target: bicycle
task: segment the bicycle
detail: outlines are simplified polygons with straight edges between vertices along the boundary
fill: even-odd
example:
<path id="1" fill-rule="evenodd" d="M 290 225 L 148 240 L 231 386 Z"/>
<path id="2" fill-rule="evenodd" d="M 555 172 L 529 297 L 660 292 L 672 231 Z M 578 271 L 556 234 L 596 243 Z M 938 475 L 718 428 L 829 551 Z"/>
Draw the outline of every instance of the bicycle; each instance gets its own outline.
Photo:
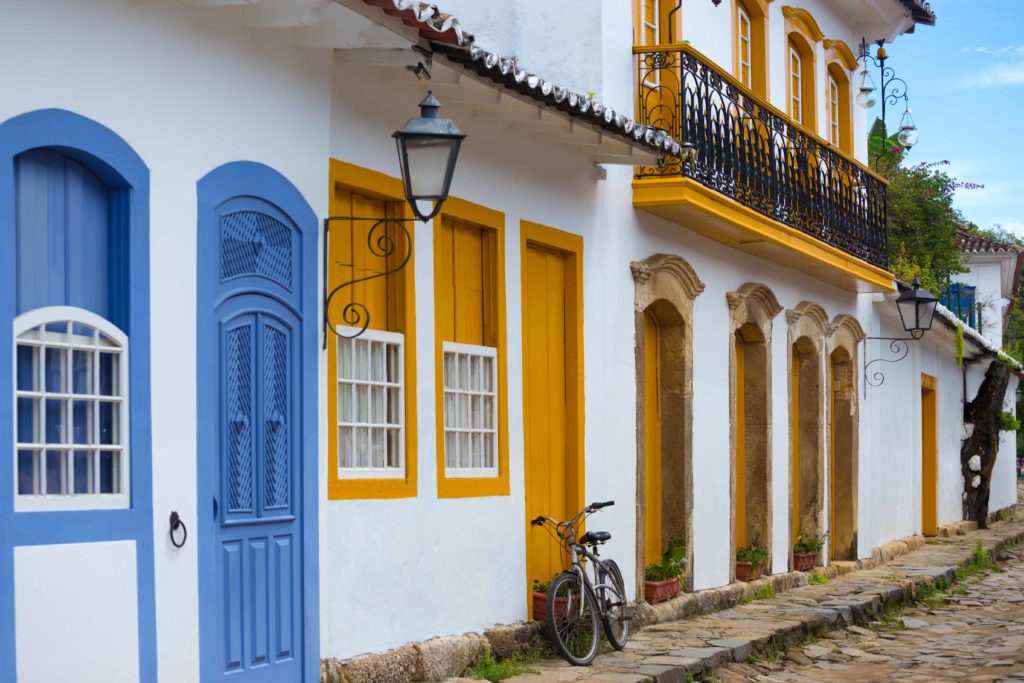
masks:
<path id="1" fill-rule="evenodd" d="M 571 665 L 582 666 L 590 664 L 596 656 L 600 642 L 599 619 L 610 644 L 617 650 L 622 650 L 628 638 L 629 622 L 628 606 L 621 572 L 613 559 L 601 560 L 597 548 L 611 539 L 611 533 L 602 531 L 588 531 L 577 540 L 576 531 L 579 524 L 596 511 L 615 504 L 613 501 L 591 503 L 570 520 L 561 523 L 542 515 L 531 521 L 531 525 L 545 527 L 556 536 L 571 559 L 571 568 L 558 574 L 550 583 L 547 602 L 547 623 L 550 636 L 557 650 Z M 593 570 L 594 582 L 590 580 L 584 568 L 589 559 Z"/>

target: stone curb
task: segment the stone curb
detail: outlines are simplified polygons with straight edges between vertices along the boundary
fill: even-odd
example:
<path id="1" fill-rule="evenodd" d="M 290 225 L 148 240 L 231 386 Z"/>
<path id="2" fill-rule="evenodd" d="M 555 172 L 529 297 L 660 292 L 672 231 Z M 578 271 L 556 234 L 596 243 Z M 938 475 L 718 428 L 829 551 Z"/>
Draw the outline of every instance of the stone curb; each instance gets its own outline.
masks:
<path id="1" fill-rule="evenodd" d="M 869 621 L 882 605 L 903 604 L 912 600 L 916 586 L 942 578 L 950 582 L 955 567 L 943 567 L 938 575 L 933 568 L 906 567 L 898 569 L 913 578 L 891 577 L 889 585 L 877 585 L 860 593 L 855 599 L 825 601 L 816 606 L 785 602 L 787 592 L 808 585 L 808 575 L 803 572 L 790 572 L 683 595 L 658 605 L 635 603 L 632 625 L 639 629 L 720 613 L 746 603 L 767 584 L 782 602 L 785 615 L 772 635 L 752 640 L 715 639 L 705 648 L 684 648 L 644 660 L 643 671 L 608 680 L 672 682 L 686 680 L 686 676 L 720 666 L 727 661 L 745 661 L 751 653 L 764 654 L 795 645 L 825 631 Z M 484 632 L 441 637 L 376 654 L 369 654 L 342 661 L 331 659 L 321 660 L 320 683 L 409 683 L 445 680 L 458 675 L 487 651 L 499 659 L 536 649 L 546 643 L 539 623 L 518 623 L 496 626 Z M 911 536 L 873 549 L 871 558 L 850 562 L 838 562 L 816 569 L 830 580 L 856 571 L 876 569 L 926 545 L 923 536 Z M 1010 542 L 1024 539 L 1024 532 L 996 538 L 990 529 L 985 544 L 996 558 Z M 974 532 L 964 523 L 950 524 L 944 537 L 955 537 Z M 963 563 L 970 560 L 970 549 L 964 551 Z"/>

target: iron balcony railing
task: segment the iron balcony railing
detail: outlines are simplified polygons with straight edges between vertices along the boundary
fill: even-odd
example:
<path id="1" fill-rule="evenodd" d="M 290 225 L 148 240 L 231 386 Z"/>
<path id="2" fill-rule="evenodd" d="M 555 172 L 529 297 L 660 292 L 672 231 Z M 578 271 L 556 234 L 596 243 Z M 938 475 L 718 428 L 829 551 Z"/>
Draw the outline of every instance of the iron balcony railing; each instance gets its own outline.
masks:
<path id="1" fill-rule="evenodd" d="M 684 162 L 678 157 L 668 156 L 657 166 L 639 167 L 637 178 L 686 176 L 763 214 L 877 266 L 887 268 L 886 182 L 866 167 L 790 119 L 685 43 L 658 47 L 634 47 L 638 66 L 638 117 L 642 123 L 666 130 L 675 140 L 691 144 L 697 152 L 694 159 Z"/>

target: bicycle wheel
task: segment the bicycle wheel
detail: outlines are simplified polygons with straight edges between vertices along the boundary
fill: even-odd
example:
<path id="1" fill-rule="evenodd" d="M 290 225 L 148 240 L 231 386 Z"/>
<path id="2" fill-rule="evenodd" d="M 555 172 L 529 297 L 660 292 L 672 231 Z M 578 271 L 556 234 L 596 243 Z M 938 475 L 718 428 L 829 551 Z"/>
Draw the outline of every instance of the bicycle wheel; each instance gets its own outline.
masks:
<path id="1" fill-rule="evenodd" d="M 547 602 L 547 622 L 551 638 L 557 650 L 570 664 L 581 666 L 589 664 L 596 656 L 600 639 L 599 620 L 595 598 L 574 572 L 564 572 L 555 577 L 549 588 Z"/>
<path id="2" fill-rule="evenodd" d="M 599 574 L 601 584 L 609 584 L 611 588 L 597 588 L 602 595 L 603 610 L 602 619 L 605 633 L 611 645 L 617 650 L 622 650 L 628 640 L 629 626 L 629 610 L 624 590 L 624 582 L 620 571 L 615 560 L 607 560 L 602 562 L 602 568 Z"/>

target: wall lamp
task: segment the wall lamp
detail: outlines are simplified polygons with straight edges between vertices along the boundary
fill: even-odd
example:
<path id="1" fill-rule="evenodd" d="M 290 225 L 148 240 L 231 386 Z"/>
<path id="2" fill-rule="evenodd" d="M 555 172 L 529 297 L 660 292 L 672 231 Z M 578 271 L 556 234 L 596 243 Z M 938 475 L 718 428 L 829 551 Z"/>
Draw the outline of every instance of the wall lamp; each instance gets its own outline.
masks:
<path id="1" fill-rule="evenodd" d="M 331 320 L 330 303 L 339 292 L 356 284 L 398 273 L 406 266 L 412 256 L 412 238 L 405 224 L 415 220 L 427 222 L 439 213 L 448 196 L 462 142 L 466 136 L 451 120 L 439 117 L 440 103 L 429 90 L 427 96 L 419 103 L 420 115 L 412 118 L 392 136 L 396 142 L 404 194 L 415 218 L 333 216 L 324 219 L 323 273 L 326 280 L 328 274 L 330 247 L 330 225 L 334 222 L 348 222 L 354 232 L 356 223 L 373 223 L 367 232 L 366 245 L 371 256 L 385 259 L 386 268 L 342 283 L 328 292 L 324 300 L 325 349 L 328 330 L 341 337 L 352 338 L 360 336 L 370 326 L 370 311 L 364 303 L 354 300 L 347 302 L 340 312 L 340 321 Z M 354 273 L 355 263 L 340 265 L 352 268 Z"/>
<path id="2" fill-rule="evenodd" d="M 921 288 L 920 280 L 916 276 L 909 288 L 903 289 L 896 300 L 897 306 L 904 329 L 911 336 L 902 338 L 882 337 L 864 337 L 865 340 L 881 340 L 890 342 L 889 347 L 895 358 L 876 358 L 864 364 L 864 380 L 866 384 L 875 387 L 881 386 L 886 378 L 880 369 L 869 374 L 869 368 L 879 362 L 896 363 L 904 359 L 909 353 L 908 341 L 920 340 L 931 328 L 938 299 L 931 293 Z"/>

